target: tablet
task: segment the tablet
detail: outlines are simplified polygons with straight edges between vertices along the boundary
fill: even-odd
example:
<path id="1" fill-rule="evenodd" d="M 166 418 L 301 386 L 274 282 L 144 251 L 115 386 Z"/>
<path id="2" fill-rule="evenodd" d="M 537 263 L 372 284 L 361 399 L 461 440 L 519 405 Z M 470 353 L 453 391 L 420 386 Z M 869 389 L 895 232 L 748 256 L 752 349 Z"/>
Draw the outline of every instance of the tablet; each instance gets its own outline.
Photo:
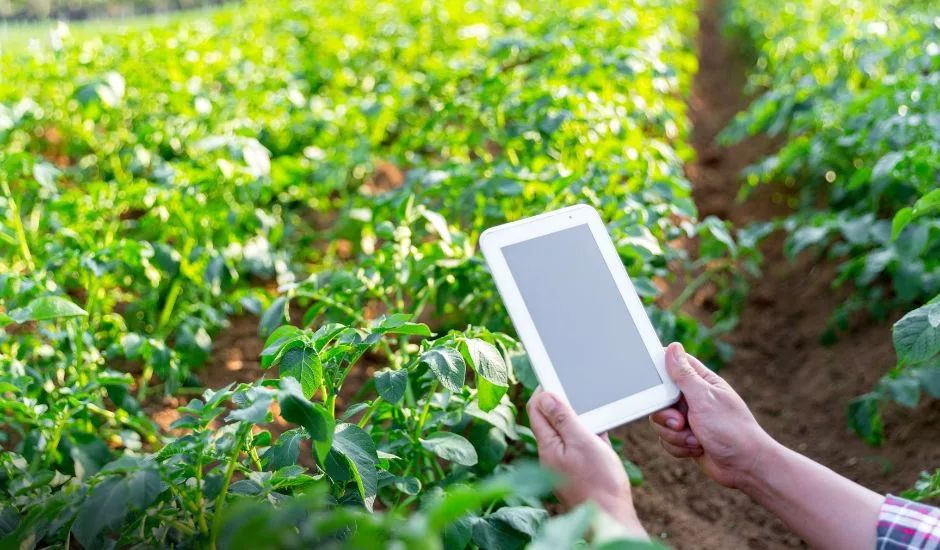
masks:
<path id="1" fill-rule="evenodd" d="M 597 433 L 634 420 L 675 403 L 679 397 L 679 390 L 666 373 L 664 349 L 629 278 L 617 251 L 597 211 L 590 206 L 578 205 L 491 228 L 480 236 L 480 246 L 501 296 L 542 387 L 566 400 L 577 413 L 584 424 Z"/>

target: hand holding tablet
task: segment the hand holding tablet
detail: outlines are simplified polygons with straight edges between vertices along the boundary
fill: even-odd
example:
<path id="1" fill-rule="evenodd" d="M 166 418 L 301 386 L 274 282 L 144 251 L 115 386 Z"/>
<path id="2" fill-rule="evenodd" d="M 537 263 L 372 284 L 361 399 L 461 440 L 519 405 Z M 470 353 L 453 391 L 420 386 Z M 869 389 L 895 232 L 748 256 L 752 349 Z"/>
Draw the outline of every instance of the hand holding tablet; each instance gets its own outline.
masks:
<path id="1" fill-rule="evenodd" d="M 590 206 L 580 205 L 562 209 L 488 229 L 480 238 L 481 249 L 512 320 L 542 386 L 568 402 L 586 426 L 597 433 L 628 422 L 675 403 L 679 397 L 679 390 L 666 374 L 664 350 L 598 213 Z"/>

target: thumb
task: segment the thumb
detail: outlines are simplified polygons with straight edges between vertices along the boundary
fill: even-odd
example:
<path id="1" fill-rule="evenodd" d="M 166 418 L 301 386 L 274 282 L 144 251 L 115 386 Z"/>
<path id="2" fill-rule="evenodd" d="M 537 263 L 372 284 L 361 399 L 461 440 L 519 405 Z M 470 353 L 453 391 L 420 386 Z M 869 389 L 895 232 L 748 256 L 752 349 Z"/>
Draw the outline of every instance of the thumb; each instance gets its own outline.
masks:
<path id="1" fill-rule="evenodd" d="M 666 366 L 668 374 L 688 400 L 694 401 L 696 397 L 706 391 L 709 384 L 690 363 L 689 358 L 683 347 L 680 343 L 676 342 L 669 345 L 666 351 Z"/>
<path id="2" fill-rule="evenodd" d="M 536 405 L 551 427 L 565 443 L 570 442 L 576 438 L 590 436 L 594 437 L 578 421 L 577 415 L 571 407 L 555 396 L 545 391 L 536 396 Z"/>

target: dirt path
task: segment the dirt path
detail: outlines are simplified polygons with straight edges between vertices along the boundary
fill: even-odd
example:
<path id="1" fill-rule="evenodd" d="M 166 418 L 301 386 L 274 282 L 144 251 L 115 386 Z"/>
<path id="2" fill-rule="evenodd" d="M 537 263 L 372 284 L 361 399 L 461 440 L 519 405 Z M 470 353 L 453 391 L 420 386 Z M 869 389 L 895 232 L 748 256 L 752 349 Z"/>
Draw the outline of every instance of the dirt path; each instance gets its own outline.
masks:
<path id="1" fill-rule="evenodd" d="M 782 235 L 774 235 L 764 246 L 764 275 L 754 282 L 739 325 L 727 340 L 735 347 L 735 359 L 720 373 L 741 393 L 767 431 L 780 441 L 843 474 L 880 492 L 899 491 L 912 485 L 920 471 L 940 464 L 940 439 L 940 404 L 933 400 L 912 411 L 890 406 L 886 416 L 887 444 L 881 449 L 871 449 L 845 428 L 846 404 L 854 397 L 870 390 L 879 377 L 894 363 L 889 324 L 860 321 L 831 348 L 819 343 L 828 315 L 846 294 L 831 288 L 834 268 L 807 255 L 792 263 L 782 256 Z M 694 465 L 669 458 L 659 446 L 648 425 L 640 422 L 624 430 L 629 457 L 642 466 L 647 482 L 636 491 L 638 511 L 651 532 L 677 548 L 787 548 L 804 546 L 783 524 L 741 494 L 721 488 L 705 478 Z M 738 175 L 741 169 L 772 150 L 773 143 L 758 138 L 725 150 L 713 144 L 714 137 L 747 102 L 741 92 L 745 77 L 743 67 L 719 33 L 718 3 L 708 0 L 703 8 L 699 39 L 700 67 L 689 106 L 694 128 L 693 143 L 699 159 L 687 169 L 701 216 L 716 215 L 740 226 L 787 213 L 782 191 L 767 187 L 742 204 L 734 200 L 740 185 Z"/>

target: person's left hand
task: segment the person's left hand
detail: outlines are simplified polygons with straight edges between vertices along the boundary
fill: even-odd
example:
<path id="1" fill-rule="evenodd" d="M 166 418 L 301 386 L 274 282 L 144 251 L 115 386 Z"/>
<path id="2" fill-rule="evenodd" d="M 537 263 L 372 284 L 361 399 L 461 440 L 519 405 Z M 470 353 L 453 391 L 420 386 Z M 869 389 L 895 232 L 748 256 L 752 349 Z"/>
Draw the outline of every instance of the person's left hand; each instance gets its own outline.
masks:
<path id="1" fill-rule="evenodd" d="M 560 488 L 556 490 L 556 495 L 564 506 L 570 509 L 586 501 L 593 502 L 636 535 L 646 537 L 646 533 L 639 521 L 634 508 L 630 484 L 622 462 L 610 445 L 606 435 L 600 436 L 593 434 L 580 423 L 576 413 L 558 397 L 543 391 L 537 391 L 529 401 L 527 407 L 532 429 L 536 438 L 540 462 L 547 468 L 562 474 L 566 478 Z"/>

